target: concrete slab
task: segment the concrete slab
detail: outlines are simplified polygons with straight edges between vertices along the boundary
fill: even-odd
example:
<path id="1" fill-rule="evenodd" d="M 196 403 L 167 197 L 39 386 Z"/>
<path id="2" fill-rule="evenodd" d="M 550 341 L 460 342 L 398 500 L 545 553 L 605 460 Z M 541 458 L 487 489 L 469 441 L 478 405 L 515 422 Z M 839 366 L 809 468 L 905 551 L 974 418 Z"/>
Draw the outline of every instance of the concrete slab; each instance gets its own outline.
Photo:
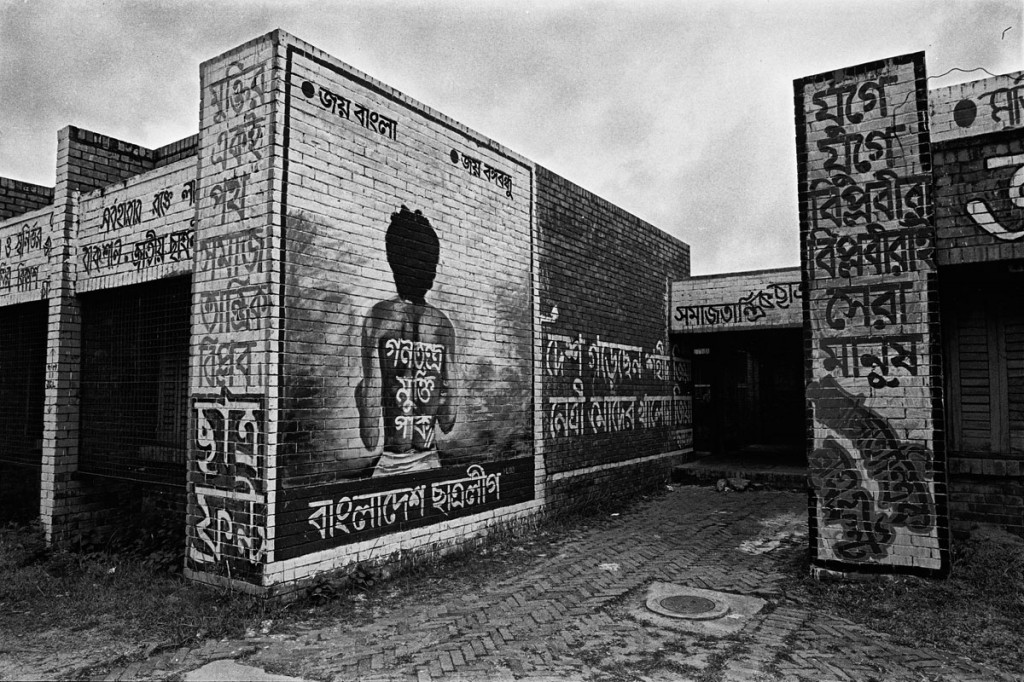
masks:
<path id="1" fill-rule="evenodd" d="M 300 678 L 268 673 L 259 668 L 242 664 L 233 660 L 216 660 L 185 674 L 183 678 L 184 682 L 309 682 Z"/>
<path id="2" fill-rule="evenodd" d="M 712 636 L 726 636 L 740 631 L 766 604 L 765 600 L 759 598 L 736 594 L 688 587 L 660 582 L 651 583 L 646 593 L 629 610 L 630 615 L 644 623 L 673 630 Z M 688 596 L 708 599 L 726 608 L 716 609 L 723 616 L 713 619 L 685 619 L 669 617 L 651 611 L 647 604 L 655 604 L 670 596 Z"/>

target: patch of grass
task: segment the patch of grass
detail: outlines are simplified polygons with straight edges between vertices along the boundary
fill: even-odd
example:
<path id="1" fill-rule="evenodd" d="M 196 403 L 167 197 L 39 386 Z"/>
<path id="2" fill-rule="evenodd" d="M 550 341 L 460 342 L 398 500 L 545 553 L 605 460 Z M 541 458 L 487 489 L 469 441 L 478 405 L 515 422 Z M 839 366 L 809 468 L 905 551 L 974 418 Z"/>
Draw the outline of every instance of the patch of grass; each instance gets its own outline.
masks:
<path id="1" fill-rule="evenodd" d="M 245 630 L 272 616 L 275 605 L 253 597 L 188 583 L 181 577 L 165 569 L 166 558 L 157 551 L 147 556 L 134 555 L 116 542 L 111 546 L 121 551 L 98 550 L 82 542 L 82 551 L 47 549 L 38 525 L 10 524 L 0 528 L 0 631 L 28 634 L 50 630 L 73 632 L 95 628 L 114 638 L 130 641 L 159 641 L 171 646 L 184 646 L 202 639 L 241 636 Z M 124 542 L 144 550 L 152 544 L 144 539 Z"/>
<path id="2" fill-rule="evenodd" d="M 807 577 L 799 586 L 811 602 L 829 612 L 892 635 L 895 642 L 909 646 L 931 646 L 1017 673 L 1024 667 L 1024 641 L 1019 633 L 1024 632 L 1024 541 L 1004 533 L 984 533 L 953 544 L 951 576 L 945 580 L 902 576 L 866 582 L 817 582 Z"/>

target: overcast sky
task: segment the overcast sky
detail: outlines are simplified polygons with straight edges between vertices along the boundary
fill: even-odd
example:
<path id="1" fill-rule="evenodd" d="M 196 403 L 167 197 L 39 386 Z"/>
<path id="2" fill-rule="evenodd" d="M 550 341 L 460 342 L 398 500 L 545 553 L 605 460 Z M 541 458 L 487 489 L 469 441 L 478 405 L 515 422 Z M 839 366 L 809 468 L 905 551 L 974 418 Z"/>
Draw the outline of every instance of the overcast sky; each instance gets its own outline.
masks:
<path id="1" fill-rule="evenodd" d="M 1024 4 L 1019 0 L 899 0 L 696 0 L 692 1 L 478 0 L 302 2 L 288 1 L 49 2 L 45 0 L 0 0 L 0 176 L 52 186 L 57 130 L 68 123 L 153 148 L 197 132 L 200 62 L 279 27 L 579 184 L 692 245 L 693 275 L 799 265 L 792 80 L 806 75 L 914 51 L 926 50 L 928 74 L 982 67 L 995 74 L 1024 70 Z M 956 72 L 928 81 L 931 88 L 986 76 Z"/>

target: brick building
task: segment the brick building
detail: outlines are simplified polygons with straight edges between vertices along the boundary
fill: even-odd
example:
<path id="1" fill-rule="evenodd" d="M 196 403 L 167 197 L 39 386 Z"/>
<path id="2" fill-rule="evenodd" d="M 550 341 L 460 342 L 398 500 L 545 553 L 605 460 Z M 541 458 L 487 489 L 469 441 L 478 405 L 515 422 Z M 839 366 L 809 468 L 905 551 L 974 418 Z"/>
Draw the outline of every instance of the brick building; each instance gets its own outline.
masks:
<path id="1" fill-rule="evenodd" d="M 153 150 L 72 127 L 60 131 L 54 189 L 0 179 L 0 484 L 8 510 L 41 517 L 50 539 L 111 527 L 125 514 L 154 513 L 186 528 L 186 572 L 195 579 L 260 592 L 284 592 L 320 572 L 362 561 L 397 562 L 408 552 L 442 552 L 541 512 L 642 489 L 695 455 L 747 449 L 764 458 L 795 458 L 809 470 L 811 555 L 818 571 L 946 573 L 950 534 L 987 522 L 1024 534 L 1024 310 L 1022 73 L 928 92 L 922 53 L 803 78 L 795 83 L 801 267 L 690 278 L 688 246 L 496 143 L 278 30 L 202 64 L 199 135 Z"/>
<path id="2" fill-rule="evenodd" d="M 632 491 L 663 479 L 691 449 L 689 363 L 671 343 L 668 328 L 668 286 L 689 273 L 689 247 L 570 182 L 279 30 L 202 64 L 199 135 L 153 150 L 72 127 L 60 130 L 54 189 L 3 180 L 0 231 L 0 479 L 6 482 L 8 512 L 40 516 L 51 540 L 113 526 L 127 515 L 156 515 L 185 527 L 186 572 L 195 579 L 257 592 L 285 592 L 318 572 L 362 561 L 398 561 L 408 552 L 441 552 L 547 510 Z"/>
<path id="3" fill-rule="evenodd" d="M 693 348 L 695 448 L 699 451 L 778 442 L 780 430 L 792 437 L 791 385 L 803 387 L 810 499 L 811 557 L 817 571 L 947 573 L 950 534 L 968 532 L 976 524 L 994 524 L 1024 535 L 1024 239 L 1024 132 L 1022 128 L 1024 72 L 928 91 L 923 52 L 808 77 L 795 82 L 796 144 L 799 178 L 801 269 L 691 278 L 674 284 L 672 328 L 679 345 Z M 734 435 L 739 421 L 750 424 L 742 442 L 721 442 Z M 792 354 L 795 333 L 802 336 L 802 353 Z M 775 424 L 774 431 L 758 431 L 762 423 Z"/>

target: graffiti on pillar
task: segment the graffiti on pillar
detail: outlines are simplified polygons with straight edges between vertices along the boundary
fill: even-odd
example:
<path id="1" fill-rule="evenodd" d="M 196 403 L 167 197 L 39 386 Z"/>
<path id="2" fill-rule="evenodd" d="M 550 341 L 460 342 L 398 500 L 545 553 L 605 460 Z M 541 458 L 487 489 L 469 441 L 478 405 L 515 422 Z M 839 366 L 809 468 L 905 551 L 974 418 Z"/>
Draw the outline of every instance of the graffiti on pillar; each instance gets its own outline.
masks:
<path id="1" fill-rule="evenodd" d="M 193 396 L 195 466 L 193 473 L 195 507 L 198 516 L 189 545 L 189 558 L 198 565 L 222 565 L 226 571 L 244 575 L 264 559 L 266 538 L 266 501 L 263 471 L 265 464 L 265 425 L 264 402 L 263 396 L 235 395 L 225 389 L 218 395 Z"/>
<path id="2" fill-rule="evenodd" d="M 808 361 L 806 397 L 814 409 L 809 478 L 816 499 L 811 521 L 817 532 L 816 557 L 819 561 L 897 566 L 908 569 L 939 570 L 944 562 L 938 523 L 933 443 L 935 418 L 933 331 L 929 311 L 934 299 L 935 245 L 931 170 L 924 102 L 923 56 L 914 55 L 796 81 L 801 209 L 802 265 L 807 280 L 806 307 L 809 315 L 812 353 Z"/>
<path id="3" fill-rule="evenodd" d="M 818 421 L 854 447 L 853 453 L 832 436 L 827 436 L 822 446 L 812 453 L 809 467 L 812 487 L 822 495 L 823 516 L 826 524 L 840 528 L 843 538 L 833 546 L 836 554 L 844 559 L 855 561 L 884 559 L 895 536 L 895 528 L 902 527 L 919 534 L 929 533 L 935 526 L 934 501 L 929 484 L 934 474 L 930 469 L 932 454 L 920 444 L 899 440 L 889 422 L 841 387 L 833 377 L 827 375 L 808 386 L 807 396 L 815 405 L 815 415 Z"/>

